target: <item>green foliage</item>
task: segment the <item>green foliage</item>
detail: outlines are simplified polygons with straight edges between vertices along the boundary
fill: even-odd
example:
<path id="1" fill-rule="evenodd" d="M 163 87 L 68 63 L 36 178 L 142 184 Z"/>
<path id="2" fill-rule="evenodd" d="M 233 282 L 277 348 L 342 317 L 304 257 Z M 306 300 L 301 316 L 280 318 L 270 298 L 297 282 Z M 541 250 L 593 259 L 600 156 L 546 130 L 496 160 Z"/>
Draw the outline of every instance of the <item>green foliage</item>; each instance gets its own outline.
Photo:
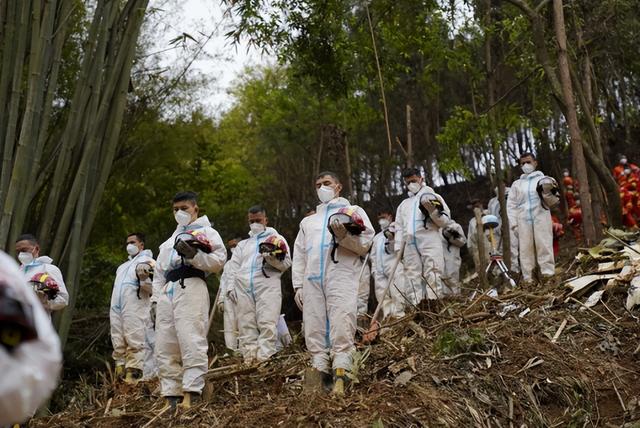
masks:
<path id="1" fill-rule="evenodd" d="M 480 329 L 470 329 L 468 330 L 445 330 L 440 333 L 439 334 L 433 344 L 433 351 L 436 355 L 445 356 L 452 356 L 464 353 L 478 351 L 482 349 L 485 344 L 485 339 Z"/>

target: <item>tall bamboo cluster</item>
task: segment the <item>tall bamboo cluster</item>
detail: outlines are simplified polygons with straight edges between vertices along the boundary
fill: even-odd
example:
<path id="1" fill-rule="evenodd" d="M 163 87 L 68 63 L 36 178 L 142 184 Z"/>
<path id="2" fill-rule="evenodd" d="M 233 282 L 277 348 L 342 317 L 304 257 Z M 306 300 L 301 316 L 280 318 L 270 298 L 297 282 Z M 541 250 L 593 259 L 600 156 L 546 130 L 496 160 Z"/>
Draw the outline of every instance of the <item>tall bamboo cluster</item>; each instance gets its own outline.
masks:
<path id="1" fill-rule="evenodd" d="M 70 295 L 70 306 L 58 321 L 61 337 L 65 340 L 79 286 L 78 282 L 83 253 L 115 155 L 130 85 L 130 74 L 136 51 L 136 44 L 149 0 L 96 0 L 92 18 L 86 31 L 82 33 L 82 56 L 70 101 L 57 99 L 64 46 L 71 34 L 71 16 L 77 7 L 85 7 L 80 0 L 0 0 L 0 151 L 2 158 L 0 177 L 0 245 L 10 252 L 15 240 L 27 224 L 35 224 L 44 248 L 63 269 Z M 67 102 L 61 123 L 52 126 L 53 106 Z"/>

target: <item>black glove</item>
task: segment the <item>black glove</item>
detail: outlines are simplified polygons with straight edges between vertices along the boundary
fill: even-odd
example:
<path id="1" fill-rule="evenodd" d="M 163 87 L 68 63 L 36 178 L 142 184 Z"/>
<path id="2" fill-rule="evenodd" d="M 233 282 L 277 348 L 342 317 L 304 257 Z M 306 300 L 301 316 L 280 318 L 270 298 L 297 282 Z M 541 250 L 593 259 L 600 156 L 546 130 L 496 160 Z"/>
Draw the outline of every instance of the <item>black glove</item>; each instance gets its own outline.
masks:
<path id="1" fill-rule="evenodd" d="M 158 303 L 154 302 L 151 304 L 150 313 L 150 317 L 152 324 L 154 330 L 155 330 L 156 322 L 156 312 L 157 304 Z"/>
<path id="2" fill-rule="evenodd" d="M 178 253 L 181 256 L 187 259 L 192 259 L 197 253 L 197 249 L 192 246 L 186 242 L 182 240 L 180 240 L 175 244 L 174 248 Z"/>

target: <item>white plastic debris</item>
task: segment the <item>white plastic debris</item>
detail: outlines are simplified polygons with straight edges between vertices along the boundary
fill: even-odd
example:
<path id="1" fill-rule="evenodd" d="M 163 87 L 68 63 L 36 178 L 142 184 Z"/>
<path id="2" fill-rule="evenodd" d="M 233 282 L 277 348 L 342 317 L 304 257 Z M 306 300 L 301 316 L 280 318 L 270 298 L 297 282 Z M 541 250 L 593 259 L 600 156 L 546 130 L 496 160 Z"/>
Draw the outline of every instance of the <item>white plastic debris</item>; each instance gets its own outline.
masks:
<path id="1" fill-rule="evenodd" d="M 631 281 L 626 302 L 626 307 L 629 311 L 636 305 L 640 304 L 640 276 L 635 276 Z"/>
<path id="2" fill-rule="evenodd" d="M 594 306 L 600 301 L 602 296 L 604 292 L 604 290 L 600 290 L 591 294 L 591 295 L 587 300 L 584 305 L 580 307 L 579 311 L 584 311 L 588 308 L 590 308 Z"/>
<path id="3" fill-rule="evenodd" d="M 518 314 L 519 318 L 523 318 L 528 314 L 531 312 L 530 308 L 527 308 L 525 309 Z"/>
<path id="4" fill-rule="evenodd" d="M 513 303 L 512 303 L 510 304 L 502 304 L 500 310 L 496 313 L 499 317 L 503 318 L 508 314 L 513 311 L 515 311 L 518 307 L 519 306 Z"/>

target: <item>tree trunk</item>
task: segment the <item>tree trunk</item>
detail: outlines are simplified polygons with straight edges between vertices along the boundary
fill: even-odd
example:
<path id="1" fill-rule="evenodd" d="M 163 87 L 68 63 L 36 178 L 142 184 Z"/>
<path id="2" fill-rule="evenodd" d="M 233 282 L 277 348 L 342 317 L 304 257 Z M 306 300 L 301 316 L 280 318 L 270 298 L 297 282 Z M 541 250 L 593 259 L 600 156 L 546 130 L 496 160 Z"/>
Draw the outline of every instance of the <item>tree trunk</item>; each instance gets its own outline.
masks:
<path id="1" fill-rule="evenodd" d="M 502 163 L 500 144 L 496 135 L 496 127 L 495 109 L 491 108 L 488 113 L 490 126 L 490 143 L 491 143 L 495 173 L 498 190 L 498 198 L 500 207 L 502 243 L 503 243 L 502 253 L 506 265 L 511 267 L 511 261 L 509 225 L 505 191 L 505 180 Z M 491 31 L 492 21 L 491 13 L 492 9 L 492 0 L 486 0 L 485 23 L 485 69 L 487 81 L 487 101 L 488 107 L 493 106 L 495 102 L 495 86 L 496 76 L 493 67 L 491 42 L 492 43 Z"/>
<path id="2" fill-rule="evenodd" d="M 546 76 L 550 85 L 551 93 L 558 105 L 564 116 L 567 117 L 567 107 L 565 103 L 561 84 L 552 61 L 547 50 L 545 35 L 544 19 L 537 11 L 533 9 L 523 0 L 505 0 L 518 8 L 529 18 L 532 29 L 532 35 L 536 56 L 543 68 Z M 593 168 L 606 192 L 610 224 L 615 227 L 622 227 L 621 204 L 620 197 L 617 184 L 606 165 L 596 154 L 591 147 L 583 138 L 580 141 L 583 147 L 584 154 L 589 165 Z"/>
<path id="3" fill-rule="evenodd" d="M 584 156 L 582 137 L 579 127 L 569 67 L 567 52 L 567 40 L 565 30 L 563 6 L 563 0 L 553 0 L 555 29 L 558 47 L 558 66 L 564 103 L 566 107 L 566 117 L 570 135 L 572 156 L 576 161 L 577 175 L 580 185 L 579 193 L 581 202 L 585 242 L 587 246 L 593 245 L 596 240 L 595 220 L 593 214 L 591 195 L 589 184 L 587 168 Z"/>

